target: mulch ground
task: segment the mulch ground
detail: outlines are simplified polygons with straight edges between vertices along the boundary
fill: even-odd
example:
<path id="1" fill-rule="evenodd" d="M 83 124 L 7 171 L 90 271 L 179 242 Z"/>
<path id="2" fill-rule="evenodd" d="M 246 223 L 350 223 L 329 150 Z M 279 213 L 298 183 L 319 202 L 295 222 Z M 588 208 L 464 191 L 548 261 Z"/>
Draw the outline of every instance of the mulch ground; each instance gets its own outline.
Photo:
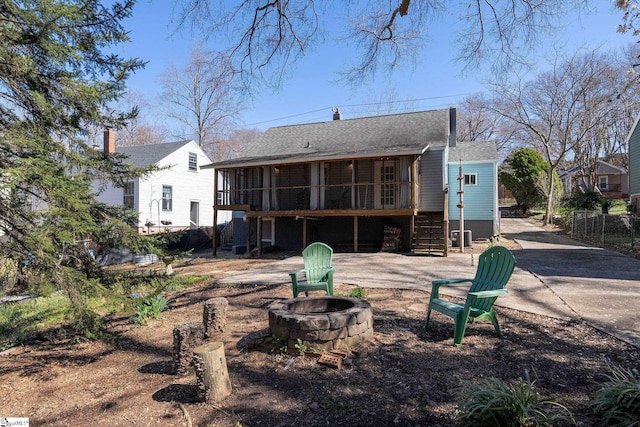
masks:
<path id="1" fill-rule="evenodd" d="M 171 305 L 159 320 L 137 327 L 129 317 L 113 317 L 108 325 L 113 341 L 74 342 L 49 339 L 0 353 L 0 417 L 30 417 L 31 425 L 188 426 L 322 426 L 333 425 L 366 426 L 453 426 L 458 400 L 469 386 L 492 376 L 509 382 L 529 376 L 542 396 L 556 399 L 571 411 L 579 425 L 590 425 L 589 401 L 611 365 L 631 369 L 640 366 L 640 350 L 577 321 L 569 322 L 502 308 L 497 310 L 504 336 L 499 339 L 490 323 L 478 322 L 468 327 L 463 346 L 452 346 L 453 321 L 433 312 L 429 329 L 423 329 L 428 293 L 415 290 L 367 289 L 366 299 L 373 307 L 375 337 L 369 344 L 351 352 L 340 370 L 316 363 L 316 358 L 270 351 L 268 346 L 247 350 L 237 344 L 268 326 L 268 307 L 274 301 L 291 298 L 290 286 L 221 286 L 223 274 L 272 261 L 251 259 L 204 259 L 175 269 L 183 274 L 195 273 L 199 269 L 217 272 L 205 285 L 171 294 Z M 202 302 L 211 297 L 225 297 L 229 301 L 227 328 L 222 338 L 233 393 L 221 403 L 213 405 L 196 401 L 195 374 L 172 375 L 172 329 L 178 324 L 202 321 Z M 335 291 L 347 296 L 353 288 L 339 284 Z"/>

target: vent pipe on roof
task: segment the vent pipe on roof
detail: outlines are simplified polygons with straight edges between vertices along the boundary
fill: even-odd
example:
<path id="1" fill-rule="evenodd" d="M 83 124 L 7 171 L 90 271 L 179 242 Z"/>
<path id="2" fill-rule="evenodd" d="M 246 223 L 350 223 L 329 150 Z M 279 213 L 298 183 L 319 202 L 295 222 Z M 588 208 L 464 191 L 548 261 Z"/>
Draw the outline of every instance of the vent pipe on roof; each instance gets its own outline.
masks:
<path id="1" fill-rule="evenodd" d="M 333 110 L 333 120 L 341 120 L 341 114 L 338 107 L 335 107 Z"/>

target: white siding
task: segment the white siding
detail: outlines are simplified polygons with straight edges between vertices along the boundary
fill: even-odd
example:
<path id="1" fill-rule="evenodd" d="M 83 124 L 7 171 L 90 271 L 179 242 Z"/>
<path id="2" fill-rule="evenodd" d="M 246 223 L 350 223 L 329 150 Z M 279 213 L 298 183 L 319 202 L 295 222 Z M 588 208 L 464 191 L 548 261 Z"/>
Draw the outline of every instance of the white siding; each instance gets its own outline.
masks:
<path id="1" fill-rule="evenodd" d="M 140 180 L 139 189 L 139 200 L 140 222 L 143 226 L 148 218 L 157 225 L 162 221 L 171 221 L 171 227 L 181 227 L 188 228 L 190 224 L 190 202 L 199 202 L 199 226 L 213 226 L 214 169 L 201 169 L 201 166 L 211 163 L 209 159 L 195 142 L 191 142 L 158 162 L 158 166 L 169 168 L 157 172 Z M 162 211 L 162 189 L 164 185 L 172 187 L 172 211 Z M 189 171 L 189 152 L 198 154 L 198 171 Z M 158 209 L 160 214 L 158 219 Z"/>
<path id="2" fill-rule="evenodd" d="M 199 202 L 199 212 L 198 225 L 202 227 L 213 227 L 214 177 L 215 171 L 211 169 L 202 169 L 201 167 L 210 163 L 210 159 L 195 142 L 191 141 L 157 163 L 158 166 L 168 168 L 134 181 L 134 202 L 139 214 L 138 227 L 143 229 L 148 221 L 153 222 L 155 228 L 162 225 L 160 221 L 171 221 L 171 227 L 189 228 L 190 224 L 190 212 L 191 202 Z M 107 184 L 98 196 L 99 201 L 115 206 L 123 206 L 123 189 Z M 172 186 L 172 211 L 162 211 L 162 185 Z M 198 171 L 189 170 L 189 153 L 196 153 L 198 157 Z M 218 212 L 218 222 L 222 223 L 230 220 L 230 213 Z M 98 191 L 100 185 L 94 184 L 94 190 Z"/>

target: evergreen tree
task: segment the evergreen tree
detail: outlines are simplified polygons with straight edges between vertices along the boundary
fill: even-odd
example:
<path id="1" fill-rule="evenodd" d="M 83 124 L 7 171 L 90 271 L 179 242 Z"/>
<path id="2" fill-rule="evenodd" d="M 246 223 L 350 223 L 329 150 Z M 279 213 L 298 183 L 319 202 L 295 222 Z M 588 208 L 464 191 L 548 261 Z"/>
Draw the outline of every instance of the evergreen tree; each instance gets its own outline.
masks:
<path id="1" fill-rule="evenodd" d="M 128 40 L 122 21 L 130 15 L 134 0 L 115 1 L 108 7 L 95 0 L 0 0 L 0 165 L 0 240 L 0 259 L 13 259 L 25 268 L 23 277 L 43 278 L 69 293 L 81 320 L 87 313 L 82 300 L 92 290 L 91 279 L 98 270 L 80 241 L 90 238 L 104 248 L 126 245 L 135 250 L 143 243 L 128 225 L 130 214 L 96 202 L 91 186 L 92 180 L 99 177 L 122 183 L 147 171 L 132 170 L 118 154 L 106 156 L 85 143 L 83 129 L 116 126 L 128 118 L 126 114 L 107 113 L 107 104 L 122 96 L 128 76 L 144 65 L 140 60 L 123 58 L 110 52 L 110 48 Z"/>
<path id="2" fill-rule="evenodd" d="M 507 190 L 511 191 L 516 201 L 518 207 L 522 213 L 527 213 L 532 206 L 545 200 L 543 194 L 538 184 L 541 173 L 548 172 L 549 168 L 548 164 L 536 150 L 529 148 L 521 148 L 513 151 L 507 158 L 500 172 L 500 180 Z"/>

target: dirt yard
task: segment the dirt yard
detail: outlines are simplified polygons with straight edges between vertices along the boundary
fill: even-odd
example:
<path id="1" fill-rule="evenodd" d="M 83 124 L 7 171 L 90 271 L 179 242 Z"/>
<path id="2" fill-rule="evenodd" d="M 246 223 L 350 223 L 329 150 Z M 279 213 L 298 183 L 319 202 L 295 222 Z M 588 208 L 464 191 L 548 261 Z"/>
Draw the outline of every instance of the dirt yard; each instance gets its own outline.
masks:
<path id="1" fill-rule="evenodd" d="M 244 351 L 237 346 L 244 337 L 268 327 L 267 309 L 274 300 L 291 298 L 290 286 L 225 286 L 224 274 L 274 261 L 270 259 L 205 259 L 175 268 L 179 274 L 213 274 L 213 278 L 203 286 L 170 294 L 170 308 L 160 319 L 140 328 L 126 317 L 108 319 L 114 342 L 66 342 L 44 341 L 0 353 L 0 417 L 29 417 L 32 426 L 159 426 L 337 426 L 453 426 L 457 400 L 468 385 L 492 376 L 508 381 L 529 375 L 542 395 L 557 399 L 569 408 L 580 425 L 588 425 L 588 400 L 607 371 L 607 363 L 629 368 L 640 366 L 640 351 L 578 321 L 568 322 L 501 308 L 497 309 L 504 335 L 499 339 L 490 324 L 481 322 L 469 326 L 462 348 L 452 347 L 453 321 L 435 312 L 428 330 L 423 328 L 428 293 L 420 291 L 367 289 L 366 299 L 373 307 L 375 333 L 373 341 L 349 356 L 341 370 L 317 364 L 315 358 L 280 354 L 263 349 Z M 182 323 L 202 321 L 202 302 L 211 297 L 226 297 L 229 302 L 227 327 L 223 337 L 233 393 L 218 406 L 197 402 L 194 373 L 183 376 L 172 375 L 172 329 Z M 338 284 L 336 292 L 347 296 L 353 288 Z"/>

